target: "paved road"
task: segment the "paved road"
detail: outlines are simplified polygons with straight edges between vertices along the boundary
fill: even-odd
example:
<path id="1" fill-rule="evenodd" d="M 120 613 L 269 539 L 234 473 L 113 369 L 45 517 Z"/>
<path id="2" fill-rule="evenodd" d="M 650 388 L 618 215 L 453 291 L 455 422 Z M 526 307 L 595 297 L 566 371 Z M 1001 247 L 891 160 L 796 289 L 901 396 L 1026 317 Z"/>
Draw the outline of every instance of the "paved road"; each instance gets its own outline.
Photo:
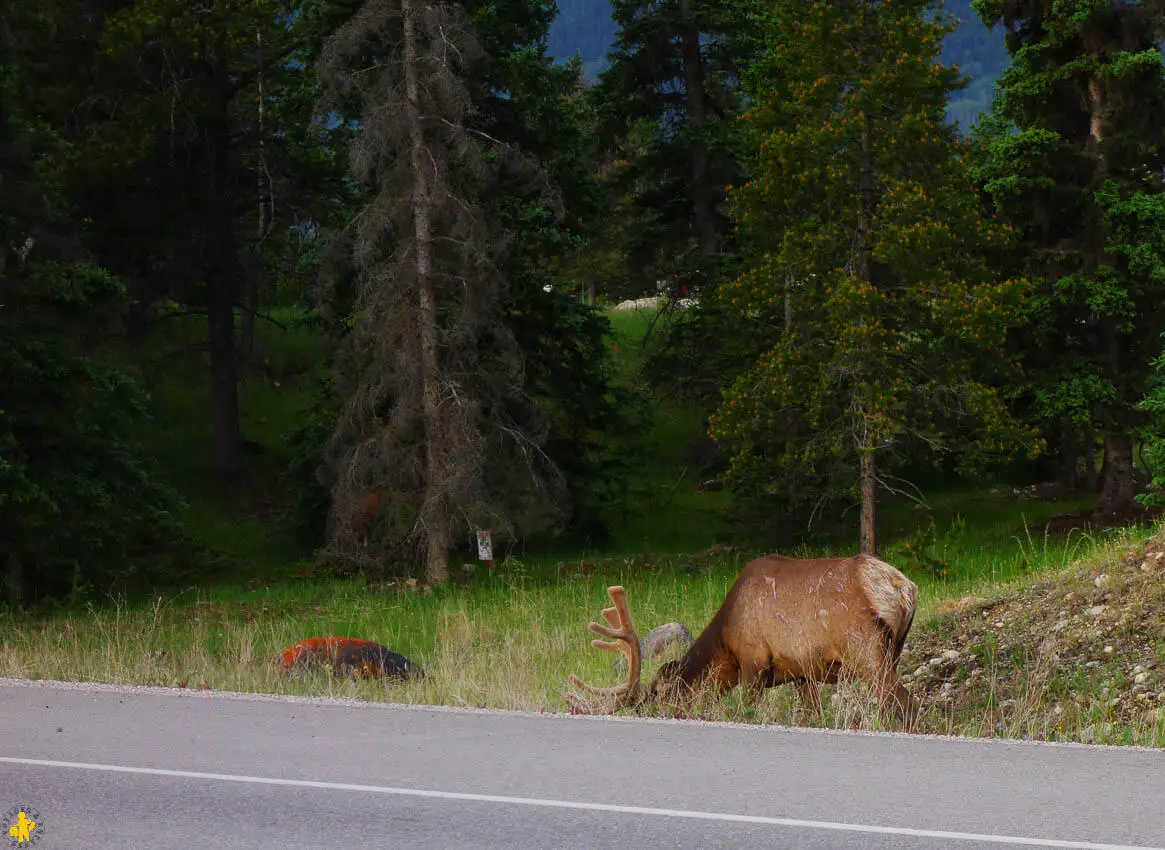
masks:
<path id="1" fill-rule="evenodd" d="M 0 680 L 0 815 L 19 804 L 37 809 L 44 832 L 38 848 L 445 848 L 665 847 L 832 848 L 1165 847 L 1165 753 L 1157 751 L 860 734 L 794 729 L 416 708 L 333 701 Z"/>

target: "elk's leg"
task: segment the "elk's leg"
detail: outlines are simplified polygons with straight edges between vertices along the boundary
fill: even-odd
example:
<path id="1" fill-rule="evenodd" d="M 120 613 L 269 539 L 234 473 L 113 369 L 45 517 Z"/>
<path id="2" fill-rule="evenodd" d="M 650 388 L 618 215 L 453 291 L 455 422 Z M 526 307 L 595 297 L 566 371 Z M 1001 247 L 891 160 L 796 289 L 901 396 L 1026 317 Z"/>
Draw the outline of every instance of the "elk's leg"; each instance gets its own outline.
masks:
<path id="1" fill-rule="evenodd" d="M 880 660 L 874 683 L 879 702 L 884 709 L 892 704 L 897 722 L 904 731 L 912 731 L 918 716 L 918 706 L 897 676 L 894 663 L 887 657 Z"/>
<path id="2" fill-rule="evenodd" d="M 896 675 L 894 660 L 884 634 L 879 630 L 872 630 L 862 637 L 851 636 L 851 651 L 847 665 L 851 674 L 861 677 L 869 683 L 883 712 L 893 703 L 895 718 L 904 729 L 910 729 L 917 714 L 912 700 Z"/>
<path id="3" fill-rule="evenodd" d="M 915 731 L 919 713 L 919 705 L 905 688 L 891 667 L 887 675 L 888 681 L 885 691 L 888 697 L 893 700 L 897 718 L 904 731 Z"/>
<path id="4" fill-rule="evenodd" d="M 821 694 L 821 683 L 815 680 L 803 679 L 796 682 L 796 688 L 800 699 L 805 709 L 816 718 L 820 720 L 824 715 Z"/>
<path id="5" fill-rule="evenodd" d="M 771 668 L 767 665 L 763 666 L 751 662 L 741 665 L 739 673 L 739 681 L 749 702 L 754 705 L 759 705 L 764 695 L 765 688 L 769 686 L 772 675 Z"/>

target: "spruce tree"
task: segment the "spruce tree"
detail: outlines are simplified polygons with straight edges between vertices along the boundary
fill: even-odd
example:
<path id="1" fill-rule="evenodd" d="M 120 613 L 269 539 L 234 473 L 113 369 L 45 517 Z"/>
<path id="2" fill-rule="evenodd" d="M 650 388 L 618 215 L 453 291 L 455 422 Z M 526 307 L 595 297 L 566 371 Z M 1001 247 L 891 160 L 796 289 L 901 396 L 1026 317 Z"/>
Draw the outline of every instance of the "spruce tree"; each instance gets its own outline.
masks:
<path id="1" fill-rule="evenodd" d="M 1133 431 L 1144 419 L 1136 405 L 1144 396 L 1165 321 L 1165 266 L 1161 265 L 1162 213 L 1165 209 L 1165 146 L 1160 143 L 1165 116 L 1165 73 L 1158 47 L 1164 35 L 1161 3 L 1108 0 L 1077 2 L 978 0 L 975 7 L 987 25 L 1005 25 L 1012 64 L 1002 76 L 985 138 L 988 155 L 982 167 L 984 188 L 1022 236 L 1030 276 L 1039 282 L 1033 297 L 1034 326 L 1025 355 L 1033 378 L 1032 406 L 1038 421 L 1050 431 L 1065 432 L 1070 478 L 1081 446 L 1098 432 L 1104 439 L 1104 465 L 1098 511 L 1109 514 L 1126 510 L 1134 501 Z"/>
<path id="2" fill-rule="evenodd" d="M 500 260 L 508 237 L 480 201 L 501 185 L 528 187 L 543 175 L 509 146 L 468 126 L 472 102 L 466 79 L 480 48 L 461 8 L 425 0 L 368 0 L 324 45 L 320 67 L 334 105 L 351 98 L 360 104 L 359 130 L 352 142 L 352 174 L 365 196 L 352 243 L 357 279 L 350 329 L 337 356 L 337 386 L 343 404 L 330 446 L 332 477 L 331 549 L 349 566 L 380 572 L 395 560 L 422 553 L 429 584 L 446 582 L 450 555 L 465 545 L 476 529 L 491 529 L 503 540 L 514 534 L 516 495 L 534 498 L 545 513 L 560 504 L 561 476 L 544 451 L 547 426 L 527 402 L 524 357 L 505 315 L 507 282 Z M 365 508 L 371 495 L 379 519 L 370 535 Z"/>
<path id="3" fill-rule="evenodd" d="M 1006 244 L 1007 230 L 982 216 L 955 131 L 944 119 L 948 96 L 959 84 L 958 72 L 935 61 L 948 28 L 927 0 L 815 2 L 776 0 L 762 21 L 770 44 L 749 80 L 755 104 L 746 116 L 753 152 L 748 181 L 731 195 L 739 232 L 750 267 L 725 290 L 741 314 L 774 316 L 770 349 L 728 389 L 710 427 L 713 435 L 730 447 L 737 495 L 761 508 L 857 496 L 861 506 L 861 550 L 874 553 L 878 489 L 901 489 L 891 474 L 894 463 L 921 447 L 965 458 L 1006 455 L 1025 439 L 1008 414 L 1003 393 L 987 379 L 1008 371 L 1002 352 L 1007 329 L 1016 324 L 1024 282 L 994 278 L 987 258 Z"/>
<path id="4" fill-rule="evenodd" d="M 612 14 L 620 30 L 594 95 L 599 113 L 599 131 L 610 156 L 606 175 L 621 206 L 614 219 L 611 241 L 624 256 L 633 288 L 648 288 L 659 276 L 685 275 L 690 289 L 715 276 L 715 256 L 728 249 L 732 231 L 724 207 L 724 188 L 740 174 L 734 144 L 733 121 L 740 111 L 739 78 L 750 51 L 744 2 L 713 3 L 706 0 L 614 0 Z"/>

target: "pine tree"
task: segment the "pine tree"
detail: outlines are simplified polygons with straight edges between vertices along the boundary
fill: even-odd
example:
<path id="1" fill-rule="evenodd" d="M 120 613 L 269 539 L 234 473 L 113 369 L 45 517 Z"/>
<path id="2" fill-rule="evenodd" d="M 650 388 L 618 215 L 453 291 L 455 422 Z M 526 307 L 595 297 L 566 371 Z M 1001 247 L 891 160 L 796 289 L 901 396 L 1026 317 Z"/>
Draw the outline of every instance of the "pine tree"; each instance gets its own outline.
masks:
<path id="1" fill-rule="evenodd" d="M 1001 78 L 986 139 L 988 155 L 982 169 L 985 189 L 1019 232 L 1028 258 L 1028 275 L 1039 282 L 1033 301 L 1036 319 L 1026 355 L 1035 387 L 1033 409 L 1042 425 L 1067 431 L 1066 446 L 1070 478 L 1082 443 L 1104 435 L 1104 466 L 1098 512 L 1121 512 L 1130 506 L 1134 496 L 1132 432 L 1144 418 L 1135 406 L 1143 398 L 1165 320 L 1165 268 L 1161 264 L 1162 212 L 1165 208 L 1165 150 L 1159 133 L 1165 118 L 1165 73 L 1158 47 L 1165 33 L 1160 2 L 981 0 L 975 6 L 987 25 L 1004 24 L 1012 63 Z"/>
<path id="2" fill-rule="evenodd" d="M 875 552 L 877 490 L 894 489 L 891 464 L 921 446 L 943 453 L 964 449 L 964 458 L 1009 453 L 1025 438 L 1009 417 L 1003 394 L 987 379 L 1007 372 L 1002 352 L 1007 329 L 1017 323 L 1024 282 L 994 278 L 987 259 L 1007 243 L 1006 229 L 982 217 L 954 129 L 943 119 L 949 93 L 959 85 L 957 71 L 935 62 L 948 26 L 933 19 L 934 7 L 926 0 L 815 2 L 777 0 L 763 21 L 771 44 L 748 84 L 756 104 L 746 116 L 753 150 L 749 181 L 731 194 L 738 230 L 751 266 L 726 289 L 726 298 L 745 314 L 776 317 L 773 346 L 727 390 L 710 430 L 730 447 L 737 494 L 760 504 L 817 502 L 856 492 L 861 504 L 861 549 Z"/>

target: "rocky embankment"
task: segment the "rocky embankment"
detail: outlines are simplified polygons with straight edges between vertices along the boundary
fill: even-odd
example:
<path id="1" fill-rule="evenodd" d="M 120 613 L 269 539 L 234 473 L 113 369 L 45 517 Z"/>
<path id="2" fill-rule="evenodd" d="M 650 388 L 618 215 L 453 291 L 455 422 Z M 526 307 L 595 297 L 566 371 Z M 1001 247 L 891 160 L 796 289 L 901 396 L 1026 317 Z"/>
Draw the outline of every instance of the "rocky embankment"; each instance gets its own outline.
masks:
<path id="1" fill-rule="evenodd" d="M 931 621 L 915 627 L 899 665 L 905 684 L 936 717 L 946 717 L 953 727 L 979 722 L 986 733 L 1094 741 L 1144 738 L 1146 732 L 1165 726 L 1165 533 L 1157 533 L 1144 548 L 1130 550 L 1104 564 L 1078 567 L 993 598 L 969 597 L 941 607 Z"/>

